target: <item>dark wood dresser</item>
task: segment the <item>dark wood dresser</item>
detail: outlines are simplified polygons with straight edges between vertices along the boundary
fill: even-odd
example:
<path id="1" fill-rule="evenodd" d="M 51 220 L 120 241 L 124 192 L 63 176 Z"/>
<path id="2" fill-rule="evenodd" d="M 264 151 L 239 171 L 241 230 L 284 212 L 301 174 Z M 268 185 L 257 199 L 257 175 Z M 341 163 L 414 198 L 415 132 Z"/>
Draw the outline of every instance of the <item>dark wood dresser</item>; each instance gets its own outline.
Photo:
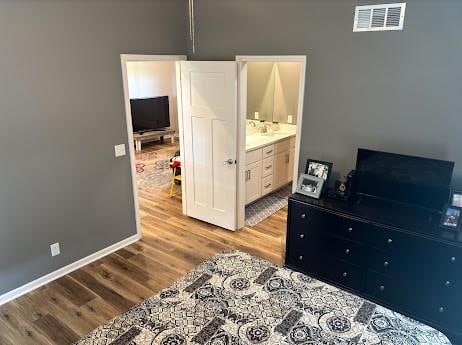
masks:
<path id="1" fill-rule="evenodd" d="M 347 290 L 418 320 L 440 330 L 449 337 L 454 344 L 462 344 L 462 233 L 439 228 L 439 215 L 428 210 L 374 200 L 359 200 L 355 202 L 347 202 L 325 198 L 318 200 L 295 194 L 289 198 L 288 225 L 286 248 L 286 266 Z"/>

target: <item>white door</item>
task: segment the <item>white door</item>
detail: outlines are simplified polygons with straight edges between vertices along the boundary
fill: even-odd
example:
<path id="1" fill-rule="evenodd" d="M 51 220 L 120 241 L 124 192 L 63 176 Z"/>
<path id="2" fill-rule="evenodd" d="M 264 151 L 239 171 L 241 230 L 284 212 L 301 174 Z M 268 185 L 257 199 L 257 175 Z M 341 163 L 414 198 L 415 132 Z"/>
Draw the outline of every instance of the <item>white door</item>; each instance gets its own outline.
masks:
<path id="1" fill-rule="evenodd" d="M 236 163 L 237 155 L 237 71 L 235 62 L 215 61 L 185 61 L 180 64 L 181 72 L 181 91 L 183 122 L 184 149 L 182 174 L 185 178 L 186 208 L 186 215 L 232 230 L 236 230 L 237 167 Z"/>

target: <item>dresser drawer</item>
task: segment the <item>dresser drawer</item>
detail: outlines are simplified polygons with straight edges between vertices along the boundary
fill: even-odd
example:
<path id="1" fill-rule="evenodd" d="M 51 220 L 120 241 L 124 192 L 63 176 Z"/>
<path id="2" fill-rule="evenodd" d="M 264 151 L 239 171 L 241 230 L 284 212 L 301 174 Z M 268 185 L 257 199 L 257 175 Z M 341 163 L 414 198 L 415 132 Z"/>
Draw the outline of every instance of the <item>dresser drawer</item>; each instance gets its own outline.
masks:
<path id="1" fill-rule="evenodd" d="M 315 257 L 311 256 L 306 259 L 302 266 L 309 275 L 317 276 L 322 279 L 332 282 L 336 284 L 356 291 L 360 291 L 362 280 L 362 273 L 360 267 L 349 263 L 324 257 Z"/>
<path id="2" fill-rule="evenodd" d="M 387 305 L 399 305 L 403 308 L 409 311 L 415 310 L 421 297 L 419 294 L 420 289 L 412 288 L 406 283 L 391 276 L 385 275 L 369 270 L 366 275 L 366 280 L 364 289 L 364 293 L 369 297 L 377 301 L 379 301 Z"/>
<path id="3" fill-rule="evenodd" d="M 316 232 L 325 233 L 357 242 L 362 242 L 366 240 L 368 233 L 367 224 L 339 216 L 326 212 L 319 211 L 313 208 L 309 208 L 300 204 L 291 201 L 290 214 L 290 218 L 291 226 L 295 227 L 298 231 L 303 230 L 309 232 Z"/>
<path id="4" fill-rule="evenodd" d="M 262 170 L 262 177 L 265 177 L 273 174 L 273 165 L 274 157 L 272 156 L 267 158 L 266 157 L 263 161 Z"/>
<path id="5" fill-rule="evenodd" d="M 364 248 L 361 244 L 348 240 L 326 234 L 312 233 L 307 233 L 305 238 L 303 238 L 304 242 L 297 239 L 298 242 L 296 246 L 304 243 L 306 250 L 318 257 L 326 257 L 347 262 L 354 264 L 362 264 L 366 258 L 365 253 L 366 248 Z M 305 234 L 300 233 L 300 237 Z"/>
<path id="6" fill-rule="evenodd" d="M 263 148 L 262 149 L 262 155 L 263 159 L 274 155 L 274 145 L 269 145 Z"/>

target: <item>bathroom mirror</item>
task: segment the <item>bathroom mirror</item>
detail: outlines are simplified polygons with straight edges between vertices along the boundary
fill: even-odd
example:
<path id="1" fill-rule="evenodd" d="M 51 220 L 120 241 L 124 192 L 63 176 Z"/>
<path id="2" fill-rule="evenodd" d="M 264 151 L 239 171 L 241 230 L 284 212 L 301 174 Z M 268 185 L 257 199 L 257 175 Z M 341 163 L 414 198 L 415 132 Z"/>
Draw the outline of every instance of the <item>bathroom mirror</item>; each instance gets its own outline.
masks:
<path id="1" fill-rule="evenodd" d="M 257 121 L 261 120 L 273 122 L 296 124 L 298 105 L 300 74 L 300 64 L 296 62 L 249 62 L 247 68 L 247 119 Z"/>

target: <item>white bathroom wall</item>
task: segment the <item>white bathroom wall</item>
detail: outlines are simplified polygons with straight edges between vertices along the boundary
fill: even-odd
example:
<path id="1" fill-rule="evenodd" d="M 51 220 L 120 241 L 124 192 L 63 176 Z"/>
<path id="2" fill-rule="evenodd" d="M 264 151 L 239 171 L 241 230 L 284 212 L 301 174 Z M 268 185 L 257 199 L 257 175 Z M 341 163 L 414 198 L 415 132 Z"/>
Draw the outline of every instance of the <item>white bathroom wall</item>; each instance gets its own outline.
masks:
<path id="1" fill-rule="evenodd" d="M 132 61 L 127 63 L 127 70 L 129 93 L 129 98 L 145 98 L 163 96 L 169 96 L 170 118 L 170 126 L 175 129 L 178 135 L 178 120 L 177 101 L 176 86 L 175 63 L 174 61 Z"/>

